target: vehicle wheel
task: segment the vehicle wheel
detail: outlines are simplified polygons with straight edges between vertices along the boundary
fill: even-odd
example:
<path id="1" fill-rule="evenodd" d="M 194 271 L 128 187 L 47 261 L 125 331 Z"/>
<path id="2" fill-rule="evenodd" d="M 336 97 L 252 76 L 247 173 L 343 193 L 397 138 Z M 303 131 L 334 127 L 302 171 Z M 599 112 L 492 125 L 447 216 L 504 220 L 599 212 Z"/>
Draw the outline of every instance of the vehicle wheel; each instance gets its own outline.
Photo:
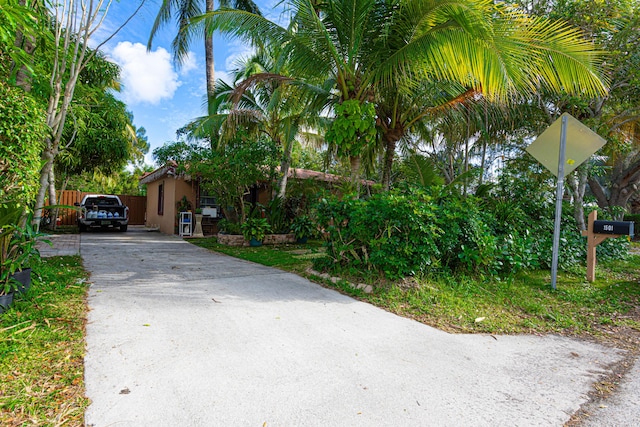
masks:
<path id="1" fill-rule="evenodd" d="M 121 226 L 120 227 L 120 231 L 122 232 L 126 232 L 128 227 L 127 225 L 123 225 Z"/>
<path id="2" fill-rule="evenodd" d="M 85 225 L 79 224 L 78 223 L 78 228 L 80 233 L 85 232 L 87 231 L 87 227 Z"/>

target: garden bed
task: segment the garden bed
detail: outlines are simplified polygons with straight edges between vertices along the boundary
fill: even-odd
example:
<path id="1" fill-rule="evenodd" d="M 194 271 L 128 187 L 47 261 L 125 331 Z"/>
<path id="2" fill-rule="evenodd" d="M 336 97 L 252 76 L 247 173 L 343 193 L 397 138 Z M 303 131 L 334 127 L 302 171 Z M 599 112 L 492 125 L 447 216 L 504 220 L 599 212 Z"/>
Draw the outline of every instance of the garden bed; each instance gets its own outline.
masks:
<path id="1" fill-rule="evenodd" d="M 242 235 L 226 234 L 219 233 L 217 236 L 218 243 L 229 246 L 249 246 L 249 242 L 245 240 Z M 264 239 L 262 243 L 266 245 L 275 245 L 291 243 L 295 243 L 296 239 L 294 234 L 267 234 Z"/>

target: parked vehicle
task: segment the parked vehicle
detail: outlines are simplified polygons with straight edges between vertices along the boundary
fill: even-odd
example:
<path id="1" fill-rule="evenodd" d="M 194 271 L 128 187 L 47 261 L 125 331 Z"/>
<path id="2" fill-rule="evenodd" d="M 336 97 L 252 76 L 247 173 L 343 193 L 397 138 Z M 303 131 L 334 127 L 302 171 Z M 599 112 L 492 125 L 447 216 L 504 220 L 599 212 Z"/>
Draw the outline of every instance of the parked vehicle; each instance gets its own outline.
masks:
<path id="1" fill-rule="evenodd" d="M 77 222 L 80 232 L 86 231 L 92 227 L 96 227 L 105 228 L 109 227 L 118 228 L 123 232 L 127 231 L 129 216 L 129 210 L 116 195 L 86 195 L 80 203 L 74 204 L 80 207 L 78 214 Z"/>

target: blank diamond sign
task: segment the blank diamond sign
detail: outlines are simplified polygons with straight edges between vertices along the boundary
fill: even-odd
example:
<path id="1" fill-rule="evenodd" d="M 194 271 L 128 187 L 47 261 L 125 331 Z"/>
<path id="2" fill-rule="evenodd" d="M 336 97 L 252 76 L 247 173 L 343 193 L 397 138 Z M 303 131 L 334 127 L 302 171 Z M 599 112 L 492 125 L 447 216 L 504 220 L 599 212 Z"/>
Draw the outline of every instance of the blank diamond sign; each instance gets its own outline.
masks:
<path id="1" fill-rule="evenodd" d="M 556 207 L 554 227 L 552 263 L 551 270 L 551 286 L 555 291 L 556 287 L 560 236 L 560 227 L 564 186 L 564 177 L 570 173 L 606 143 L 604 139 L 567 113 L 563 113 L 561 117 L 550 125 L 526 150 L 557 177 L 556 200 Z"/>
<path id="2" fill-rule="evenodd" d="M 544 166 L 557 177 L 559 168 L 558 168 L 561 133 L 561 127 L 562 117 L 567 117 L 566 142 L 565 154 L 564 175 L 568 175 L 576 168 L 602 147 L 607 142 L 601 137 L 568 113 L 565 113 L 552 124 L 532 143 L 525 149 Z"/>

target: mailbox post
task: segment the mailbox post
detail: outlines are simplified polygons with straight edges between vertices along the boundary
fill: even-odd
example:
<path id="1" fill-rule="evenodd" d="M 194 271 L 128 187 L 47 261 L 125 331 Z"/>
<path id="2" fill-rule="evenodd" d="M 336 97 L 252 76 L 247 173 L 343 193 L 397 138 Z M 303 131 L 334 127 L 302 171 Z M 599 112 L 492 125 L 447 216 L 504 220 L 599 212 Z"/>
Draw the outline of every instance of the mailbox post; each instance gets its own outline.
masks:
<path id="1" fill-rule="evenodd" d="M 633 236 L 634 232 L 634 223 L 630 221 L 597 221 L 597 211 L 595 210 L 588 215 L 588 230 L 582 231 L 582 235 L 587 237 L 588 242 L 587 247 L 587 280 L 592 283 L 595 279 L 596 255 L 596 247 L 601 243 L 608 238 L 615 238 L 623 236 Z"/>

